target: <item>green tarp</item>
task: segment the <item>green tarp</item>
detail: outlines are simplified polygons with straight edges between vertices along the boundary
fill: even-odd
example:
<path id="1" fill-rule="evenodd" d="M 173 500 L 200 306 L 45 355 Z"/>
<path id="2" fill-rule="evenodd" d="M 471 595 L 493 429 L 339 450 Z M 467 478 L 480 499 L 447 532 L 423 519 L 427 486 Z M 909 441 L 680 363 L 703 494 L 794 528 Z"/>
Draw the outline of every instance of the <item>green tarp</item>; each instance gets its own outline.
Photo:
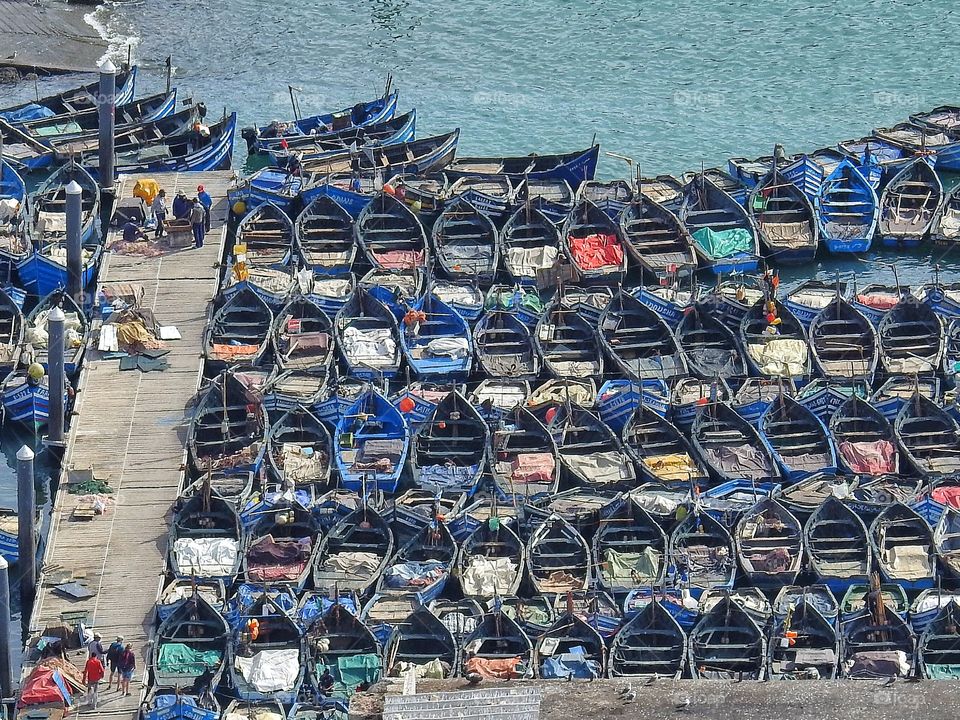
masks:
<path id="1" fill-rule="evenodd" d="M 661 554 L 649 546 L 639 553 L 622 553 L 609 548 L 604 551 L 604 565 L 602 571 L 603 577 L 609 581 L 618 582 L 648 582 L 656 579 L 658 575 L 661 561 Z"/>
<path id="2" fill-rule="evenodd" d="M 157 670 L 165 674 L 200 675 L 206 667 L 216 667 L 221 663 L 222 657 L 220 651 L 210 650 L 203 651 L 194 649 L 182 643 L 166 643 L 161 646 L 158 659 Z"/>
<path id="3" fill-rule="evenodd" d="M 372 683 L 379 680 L 381 672 L 381 660 L 378 654 L 360 654 L 352 656 L 339 657 L 336 666 L 328 666 L 336 682 L 335 689 L 350 695 L 362 682 Z M 323 673 L 323 666 L 317 666 L 317 676 Z"/>
<path id="4" fill-rule="evenodd" d="M 693 233 L 692 237 L 699 247 L 709 256 L 713 258 L 724 258 L 739 253 L 754 253 L 752 233 L 744 229 L 733 229 L 716 232 L 708 228 L 703 228 Z"/>
<path id="5" fill-rule="evenodd" d="M 925 665 L 926 671 L 926 676 L 930 679 L 956 679 L 960 678 L 960 665 L 952 664 L 928 664 Z"/>

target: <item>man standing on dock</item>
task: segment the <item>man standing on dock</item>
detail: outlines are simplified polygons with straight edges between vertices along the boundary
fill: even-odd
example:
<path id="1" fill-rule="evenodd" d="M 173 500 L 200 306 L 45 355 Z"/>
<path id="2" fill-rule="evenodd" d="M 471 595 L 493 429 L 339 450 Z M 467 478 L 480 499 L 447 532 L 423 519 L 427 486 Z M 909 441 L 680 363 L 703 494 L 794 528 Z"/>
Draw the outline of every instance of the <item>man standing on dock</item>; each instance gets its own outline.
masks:
<path id="1" fill-rule="evenodd" d="M 204 242 L 205 230 L 204 225 L 206 213 L 198 198 L 194 198 L 189 214 L 189 218 L 193 231 L 195 243 L 195 248 L 202 248 Z"/>
<path id="2" fill-rule="evenodd" d="M 212 198 L 205 190 L 204 185 L 199 185 L 197 189 L 198 193 L 197 196 L 205 211 L 204 231 L 206 233 L 210 231 L 211 223 Z"/>
<path id="3" fill-rule="evenodd" d="M 95 654 L 91 654 L 86 662 L 83 673 L 83 679 L 86 685 L 86 700 L 93 710 L 97 710 L 98 698 L 98 686 L 104 675 L 104 666 L 99 656 Z"/>

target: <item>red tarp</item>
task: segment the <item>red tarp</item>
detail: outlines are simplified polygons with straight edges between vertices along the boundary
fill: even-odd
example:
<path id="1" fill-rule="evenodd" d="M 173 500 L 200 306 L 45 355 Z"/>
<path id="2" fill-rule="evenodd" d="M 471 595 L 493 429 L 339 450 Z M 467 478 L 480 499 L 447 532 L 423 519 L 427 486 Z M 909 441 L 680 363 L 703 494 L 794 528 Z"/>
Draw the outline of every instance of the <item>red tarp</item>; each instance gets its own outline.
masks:
<path id="1" fill-rule="evenodd" d="M 374 251 L 373 255 L 382 268 L 389 269 L 409 269 L 423 266 L 424 262 L 424 256 L 423 251 L 396 250 L 379 253 Z"/>
<path id="2" fill-rule="evenodd" d="M 615 235 L 605 234 L 593 234 L 583 238 L 571 237 L 569 241 L 570 252 L 577 265 L 586 270 L 597 269 L 606 266 L 621 266 L 624 256 L 623 250 Z"/>
<path id="3" fill-rule="evenodd" d="M 503 659 L 487 659 L 476 657 L 471 657 L 466 664 L 466 669 L 467 673 L 476 673 L 487 679 L 508 679 L 519 677 L 523 673 L 516 670 L 521 661 L 520 657 Z"/>
<path id="4" fill-rule="evenodd" d="M 512 462 L 512 480 L 519 482 L 551 482 L 555 468 L 555 461 L 553 455 L 549 453 L 519 453 Z"/>
<path id="5" fill-rule="evenodd" d="M 33 670 L 24 683 L 18 702 L 19 707 L 49 703 L 55 703 L 66 704 L 62 693 L 54 679 L 54 671 L 46 667 L 38 666 Z"/>
<path id="6" fill-rule="evenodd" d="M 931 493 L 931 498 L 937 502 L 955 508 L 960 509 L 960 487 L 945 486 L 936 488 Z"/>
<path id="7" fill-rule="evenodd" d="M 857 294 L 856 298 L 859 303 L 877 310 L 888 310 L 895 306 L 901 299 L 898 295 L 890 293 L 882 293 L 878 292 L 876 293 Z"/>
<path id="8" fill-rule="evenodd" d="M 853 472 L 874 475 L 897 472 L 896 451 L 892 442 L 883 440 L 872 442 L 842 442 L 839 446 L 840 453 Z"/>

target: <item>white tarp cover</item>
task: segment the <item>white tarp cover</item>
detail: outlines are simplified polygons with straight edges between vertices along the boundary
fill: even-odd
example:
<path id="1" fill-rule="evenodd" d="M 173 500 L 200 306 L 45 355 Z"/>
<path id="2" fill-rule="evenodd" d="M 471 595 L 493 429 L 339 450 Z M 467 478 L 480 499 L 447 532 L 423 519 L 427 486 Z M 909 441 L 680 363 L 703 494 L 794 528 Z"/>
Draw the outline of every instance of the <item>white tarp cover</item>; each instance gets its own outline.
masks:
<path id="1" fill-rule="evenodd" d="M 570 403 L 590 408 L 596 400 L 595 393 L 587 386 L 574 382 L 565 383 L 548 381 L 528 397 L 527 405 L 533 407 L 546 403 L 566 403 L 568 399 Z"/>
<path id="2" fill-rule="evenodd" d="M 362 362 L 369 365 L 390 365 L 394 361 L 396 350 L 396 342 L 390 329 L 384 328 L 375 328 L 367 330 L 361 330 L 355 327 L 348 327 L 343 332 L 343 345 L 342 350 L 352 363 Z"/>
<path id="3" fill-rule="evenodd" d="M 31 345 L 36 349 L 46 348 L 48 344 L 48 318 L 50 310 L 38 312 L 31 325 L 25 329 L 25 342 Z M 66 347 L 77 347 L 83 339 L 80 332 L 81 324 L 78 314 L 74 312 L 64 313 L 65 317 L 64 327 Z"/>
<path id="4" fill-rule="evenodd" d="M 181 574 L 202 577 L 214 577 L 233 574 L 238 554 L 238 543 L 235 539 L 223 538 L 178 538 L 174 544 L 174 554 Z"/>
<path id="5" fill-rule="evenodd" d="M 509 558 L 489 558 L 481 556 L 473 556 L 468 561 L 461 578 L 461 585 L 466 596 L 475 596 L 490 597 L 510 594 L 512 585 L 517 575 L 517 565 Z"/>
<path id="6" fill-rule="evenodd" d="M 586 455 L 579 455 L 561 452 L 561 458 L 571 471 L 584 478 L 592 484 L 600 485 L 614 483 L 630 478 L 634 475 L 624 454 L 615 450 L 603 452 L 597 452 Z"/>
<path id="7" fill-rule="evenodd" d="M 808 346 L 803 340 L 787 338 L 775 338 L 764 343 L 754 343 L 747 346 L 748 353 L 760 369 L 761 373 L 768 376 L 791 377 L 801 376 L 805 374 L 808 354 Z"/>
<path id="8" fill-rule="evenodd" d="M 358 577 L 366 577 L 377 570 L 380 564 L 381 557 L 374 553 L 366 552 L 341 552 L 329 556 L 323 563 L 323 568 L 344 573 L 349 573 Z"/>
<path id="9" fill-rule="evenodd" d="M 264 650 L 249 658 L 237 656 L 235 661 L 237 669 L 247 683 L 261 693 L 266 693 L 292 690 L 295 686 L 300 671 L 299 651 L 295 649 L 283 649 L 279 650 Z"/>
<path id="10" fill-rule="evenodd" d="M 426 345 L 426 350 L 428 355 L 435 357 L 463 358 L 469 356 L 469 346 L 466 338 L 437 338 L 429 341 Z"/>
<path id="11" fill-rule="evenodd" d="M 543 246 L 535 248 L 511 247 L 506 250 L 506 264 L 511 270 L 514 275 L 534 277 L 537 270 L 552 268 L 556 263 L 558 255 L 558 248 L 550 246 Z"/>
<path id="12" fill-rule="evenodd" d="M 340 298 L 346 298 L 352 291 L 352 285 L 348 280 L 344 280 L 331 278 L 318 278 L 316 279 L 311 279 L 307 292 L 310 294 L 315 294 L 323 297 Z"/>
<path id="13" fill-rule="evenodd" d="M 477 293 L 469 288 L 456 285 L 444 284 L 441 283 L 432 288 L 432 294 L 442 301 L 447 304 L 458 304 L 463 306 L 474 307 L 479 306 Z"/>
<path id="14" fill-rule="evenodd" d="M 919 579 L 932 576 L 934 569 L 929 552 L 924 546 L 895 546 L 886 550 L 884 560 L 900 579 Z"/>

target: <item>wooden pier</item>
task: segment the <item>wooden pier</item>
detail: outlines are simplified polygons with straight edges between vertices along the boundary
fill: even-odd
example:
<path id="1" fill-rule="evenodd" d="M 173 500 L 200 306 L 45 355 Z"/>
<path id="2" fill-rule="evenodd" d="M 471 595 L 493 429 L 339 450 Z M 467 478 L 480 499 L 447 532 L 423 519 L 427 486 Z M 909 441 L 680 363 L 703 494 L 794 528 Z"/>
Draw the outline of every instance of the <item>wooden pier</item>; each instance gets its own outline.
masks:
<path id="1" fill-rule="evenodd" d="M 185 456 L 185 409 L 195 394 L 202 375 L 201 339 L 207 319 L 208 303 L 216 295 L 219 263 L 228 214 L 226 193 L 233 176 L 231 171 L 153 176 L 167 192 L 168 203 L 181 188 L 192 198 L 201 183 L 214 199 L 211 230 L 202 249 L 167 250 L 161 257 L 106 254 L 99 283 L 131 283 L 144 287 L 142 307 L 152 310 L 160 323 L 177 327 L 182 339 L 167 342 L 169 368 L 160 372 L 120 371 L 118 359 L 100 359 L 90 350 L 81 373 L 64 462 L 61 489 L 56 498 L 37 596 L 30 622 L 31 637 L 85 614 L 87 626 L 101 632 L 105 646 L 120 634 L 133 645 L 139 662 L 129 698 L 102 691 L 97 714 L 81 706 L 81 714 L 136 718 L 154 618 L 154 604 L 164 564 L 170 507 L 178 495 Z M 103 514 L 87 520 L 75 517 L 79 497 L 65 492 L 68 480 L 91 469 L 94 476 L 110 484 L 114 504 Z M 94 594 L 89 600 L 66 600 L 51 591 L 54 584 L 74 580 L 83 584 Z M 118 199 L 129 198 L 138 176 L 129 176 L 120 183 Z M 75 662 L 82 667 L 86 653 L 78 653 Z"/>

